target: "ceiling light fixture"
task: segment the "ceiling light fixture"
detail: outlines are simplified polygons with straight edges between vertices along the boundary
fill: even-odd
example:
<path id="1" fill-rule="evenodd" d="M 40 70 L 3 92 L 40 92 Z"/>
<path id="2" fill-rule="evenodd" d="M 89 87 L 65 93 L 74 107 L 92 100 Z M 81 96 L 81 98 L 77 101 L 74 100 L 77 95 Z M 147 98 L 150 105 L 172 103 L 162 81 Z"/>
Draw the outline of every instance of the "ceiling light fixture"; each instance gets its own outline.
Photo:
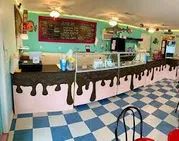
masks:
<path id="1" fill-rule="evenodd" d="M 20 38 L 23 40 L 28 40 L 28 34 L 26 33 L 22 33 L 21 35 L 20 33 Z"/>
<path id="2" fill-rule="evenodd" d="M 58 11 L 54 10 L 50 12 L 50 16 L 56 18 L 60 16 L 60 13 Z"/>
<path id="3" fill-rule="evenodd" d="M 111 25 L 112 27 L 117 25 L 117 21 L 113 20 L 110 20 L 109 23 L 110 27 Z"/>
<path id="4" fill-rule="evenodd" d="M 155 31 L 155 29 L 153 28 L 149 28 L 148 31 L 150 33 L 154 33 Z"/>

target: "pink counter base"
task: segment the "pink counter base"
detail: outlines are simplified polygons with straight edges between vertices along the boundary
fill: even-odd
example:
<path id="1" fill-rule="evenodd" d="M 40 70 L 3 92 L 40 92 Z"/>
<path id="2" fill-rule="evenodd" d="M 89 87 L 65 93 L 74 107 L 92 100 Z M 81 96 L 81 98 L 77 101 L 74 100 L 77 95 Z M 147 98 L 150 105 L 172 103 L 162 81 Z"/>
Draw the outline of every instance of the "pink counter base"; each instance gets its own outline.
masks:
<path id="1" fill-rule="evenodd" d="M 91 82 L 87 91 L 84 86 L 82 87 L 83 93 L 82 95 L 77 95 L 76 92 L 78 87 L 76 83 L 75 85 L 75 89 L 73 84 L 72 89 L 72 93 L 74 101 L 74 104 L 70 105 L 68 105 L 66 99 L 67 101 L 68 85 L 66 84 L 62 84 L 61 86 L 61 90 L 59 91 L 55 91 L 55 89 L 56 85 L 47 87 L 47 90 L 49 94 L 45 96 L 43 95 L 42 94 L 42 85 L 38 84 L 36 88 L 37 92 L 37 96 L 31 96 L 30 93 L 32 87 L 26 87 L 20 86 L 24 93 L 17 93 L 16 90 L 16 86 L 14 86 L 13 85 L 15 114 L 29 113 L 44 112 L 60 111 L 71 110 L 75 106 L 90 103 L 90 99 L 92 91 L 92 82 Z M 118 78 L 114 78 L 114 83 L 113 87 L 109 87 L 110 81 L 111 80 L 105 80 L 105 86 L 101 86 L 101 81 L 96 82 L 96 101 L 109 97 L 111 97 L 125 92 L 130 91 L 131 75 L 129 75 L 127 81 L 124 81 L 125 77 L 120 78 L 120 85 L 116 85 L 117 79 Z M 148 85 L 160 80 L 164 78 L 172 79 L 176 79 L 176 69 L 169 71 L 169 67 L 167 64 L 166 69 L 164 66 L 163 71 L 158 71 L 154 70 L 155 75 L 153 80 L 151 80 L 152 75 L 152 71 L 147 77 L 147 69 L 144 73 L 144 77 L 143 75 L 142 78 L 139 82 L 138 78 L 133 77 L 134 83 L 134 88 L 138 88 L 139 87 Z"/>

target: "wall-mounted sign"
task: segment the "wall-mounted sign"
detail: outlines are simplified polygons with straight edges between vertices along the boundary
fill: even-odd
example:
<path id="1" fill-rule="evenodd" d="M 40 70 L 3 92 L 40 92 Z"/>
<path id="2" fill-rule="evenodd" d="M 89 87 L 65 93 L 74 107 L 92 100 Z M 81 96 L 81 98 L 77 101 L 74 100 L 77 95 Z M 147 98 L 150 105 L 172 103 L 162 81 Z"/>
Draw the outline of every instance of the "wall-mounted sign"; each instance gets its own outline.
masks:
<path id="1" fill-rule="evenodd" d="M 24 21 L 23 26 L 24 30 L 30 32 L 36 31 L 37 27 L 37 24 L 36 26 L 32 20 L 29 20 L 25 22 Z"/>
<path id="2" fill-rule="evenodd" d="M 22 30 L 21 25 L 22 27 L 23 20 L 19 11 L 16 7 L 15 5 L 14 7 L 15 21 L 15 29 L 16 37 L 20 35 Z"/>
<path id="3" fill-rule="evenodd" d="M 40 16 L 39 19 L 39 41 L 54 42 L 76 43 L 93 43 L 95 42 L 96 32 L 96 24 L 95 22 L 91 22 L 73 19 L 69 19 L 57 18 L 48 17 Z"/>

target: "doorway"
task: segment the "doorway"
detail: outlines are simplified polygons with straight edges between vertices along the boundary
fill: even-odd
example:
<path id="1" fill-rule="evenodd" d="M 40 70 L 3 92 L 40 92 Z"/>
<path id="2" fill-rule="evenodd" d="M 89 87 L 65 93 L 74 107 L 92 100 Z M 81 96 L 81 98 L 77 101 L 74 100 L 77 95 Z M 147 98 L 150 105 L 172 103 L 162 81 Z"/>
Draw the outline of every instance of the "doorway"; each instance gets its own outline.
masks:
<path id="1" fill-rule="evenodd" d="M 2 55 L 3 51 L 1 50 L 3 50 L 1 46 L 1 43 L 0 46 L 0 138 L 1 140 L 2 130 L 3 132 L 2 118 L 2 105 L 1 101 L 2 97 L 1 98 L 2 94 L 2 74 L 1 76 L 2 72 L 2 68 L 1 65 L 2 67 L 1 61 L 2 63 Z M 0 38 L 0 40 L 1 40 L 1 39 Z"/>
<path id="2" fill-rule="evenodd" d="M 2 118 L 2 92 L 3 94 L 2 89 L 3 80 L 2 79 L 3 67 L 2 67 L 4 59 L 3 56 L 4 52 L 3 49 L 4 51 L 3 46 L 3 41 L 2 36 L 1 32 L 2 34 L 1 30 L 2 32 L 1 28 L 2 30 L 1 25 L 1 21 L 0 24 L 0 138 L 1 136 L 3 131 L 3 127 L 2 123 L 3 125 Z"/>

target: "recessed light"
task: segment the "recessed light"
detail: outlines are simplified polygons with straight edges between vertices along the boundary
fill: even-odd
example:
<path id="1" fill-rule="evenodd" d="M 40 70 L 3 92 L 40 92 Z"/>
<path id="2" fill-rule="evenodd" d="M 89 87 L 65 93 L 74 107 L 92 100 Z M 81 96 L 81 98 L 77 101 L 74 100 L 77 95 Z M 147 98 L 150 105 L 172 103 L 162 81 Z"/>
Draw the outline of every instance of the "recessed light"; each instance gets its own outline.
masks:
<path id="1" fill-rule="evenodd" d="M 28 40 L 28 34 L 26 33 L 22 33 L 21 35 L 20 33 L 20 38 L 23 40 Z"/>
<path id="2" fill-rule="evenodd" d="M 127 12 L 126 12 L 123 14 L 131 16 L 132 15 L 134 14 Z"/>

